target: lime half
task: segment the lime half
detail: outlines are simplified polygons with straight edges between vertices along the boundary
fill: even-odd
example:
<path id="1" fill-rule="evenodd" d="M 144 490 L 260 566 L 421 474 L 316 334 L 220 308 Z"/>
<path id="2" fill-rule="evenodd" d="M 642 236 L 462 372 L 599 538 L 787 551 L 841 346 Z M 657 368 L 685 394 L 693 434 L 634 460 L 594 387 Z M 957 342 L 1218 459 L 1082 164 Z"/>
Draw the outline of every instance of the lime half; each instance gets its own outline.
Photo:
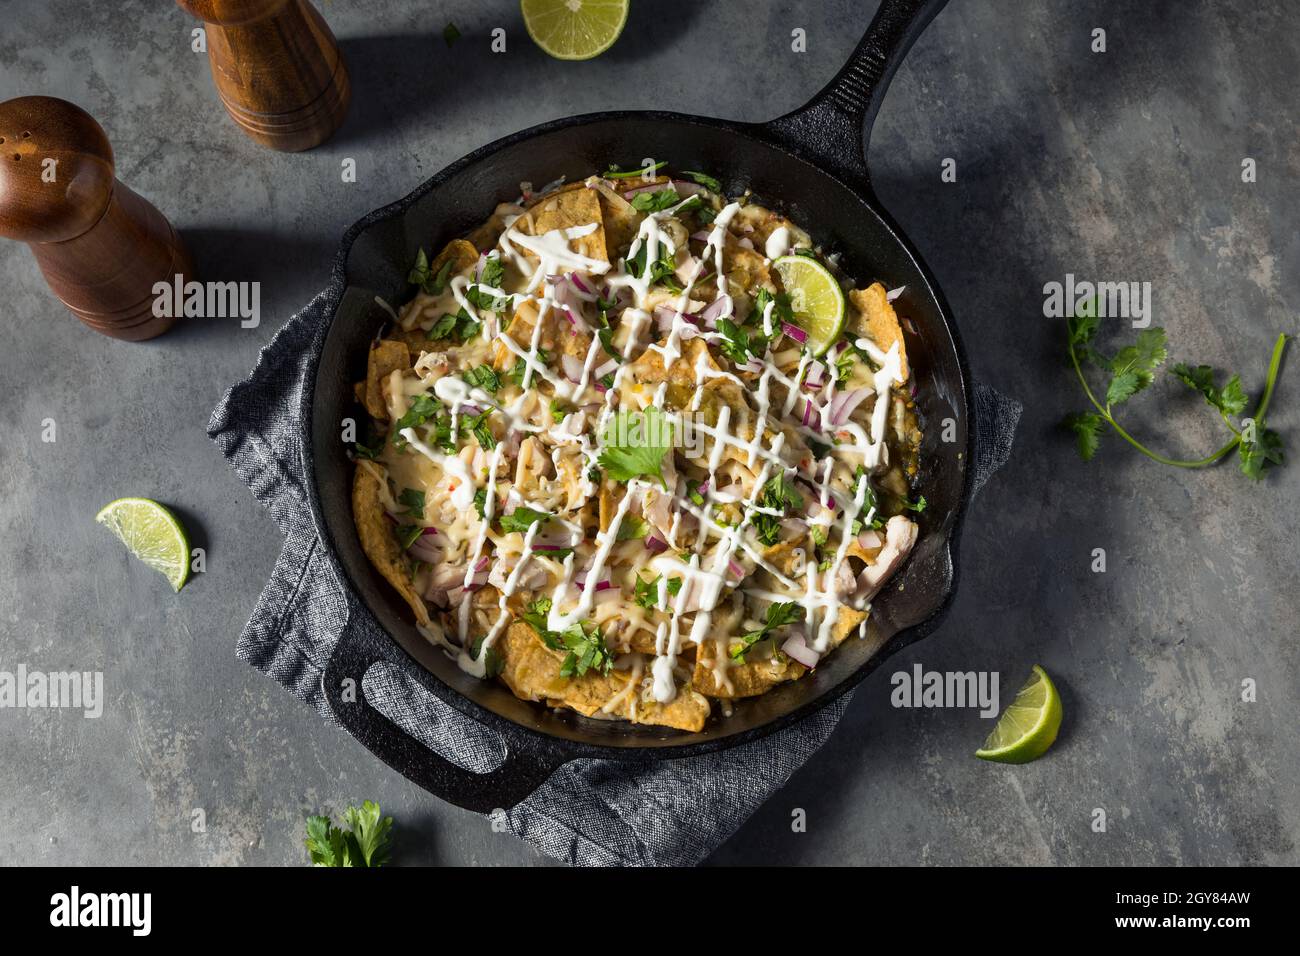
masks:
<path id="1" fill-rule="evenodd" d="M 603 53 L 617 40 L 627 22 L 630 0 L 521 0 L 521 10 L 529 35 L 542 50 L 553 57 L 565 60 L 586 60 Z"/>
<path id="2" fill-rule="evenodd" d="M 808 334 L 806 344 L 814 356 L 823 356 L 843 331 L 846 319 L 845 298 L 838 282 L 828 269 L 812 258 L 798 255 L 787 255 L 774 260 L 772 267 L 780 278 L 800 325 Z"/>
<path id="3" fill-rule="evenodd" d="M 96 516 L 96 521 L 110 529 L 126 546 L 133 555 L 165 576 L 175 591 L 179 591 L 188 578 L 190 562 L 190 545 L 184 528 L 172 512 L 161 504 L 146 498 L 120 498 L 106 505 Z"/>
<path id="4" fill-rule="evenodd" d="M 1029 680 L 1021 687 L 1013 701 L 1000 716 L 996 725 L 982 747 L 975 755 L 982 759 L 1006 763 L 1027 763 L 1043 755 L 1056 739 L 1062 719 L 1062 705 L 1057 690 L 1045 671 L 1039 665 L 1034 665 Z"/>

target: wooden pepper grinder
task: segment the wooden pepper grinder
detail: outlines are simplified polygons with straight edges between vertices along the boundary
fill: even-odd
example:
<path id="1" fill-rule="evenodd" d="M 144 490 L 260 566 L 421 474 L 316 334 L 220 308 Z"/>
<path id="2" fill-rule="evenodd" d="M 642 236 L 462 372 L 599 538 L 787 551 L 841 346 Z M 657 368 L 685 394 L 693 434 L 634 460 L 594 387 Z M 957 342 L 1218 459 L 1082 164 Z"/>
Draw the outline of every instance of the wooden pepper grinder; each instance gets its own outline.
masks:
<path id="1" fill-rule="evenodd" d="M 164 333 L 174 322 L 172 315 L 154 316 L 154 285 L 162 280 L 171 285 L 178 274 L 187 282 L 193 272 L 184 246 L 170 223 L 156 208 L 115 178 L 113 151 L 101 126 L 81 108 L 62 99 L 29 95 L 0 103 L 0 234 L 29 244 L 52 291 L 83 322 L 106 335 L 125 340 L 145 340 Z"/>
<path id="2" fill-rule="evenodd" d="M 179 6 L 206 22 L 208 56 L 217 90 L 228 113 L 249 136 L 263 145 L 282 151 L 299 151 L 312 148 L 327 139 L 343 121 L 350 101 L 350 78 L 336 41 L 326 22 L 308 0 L 177 0 Z"/>

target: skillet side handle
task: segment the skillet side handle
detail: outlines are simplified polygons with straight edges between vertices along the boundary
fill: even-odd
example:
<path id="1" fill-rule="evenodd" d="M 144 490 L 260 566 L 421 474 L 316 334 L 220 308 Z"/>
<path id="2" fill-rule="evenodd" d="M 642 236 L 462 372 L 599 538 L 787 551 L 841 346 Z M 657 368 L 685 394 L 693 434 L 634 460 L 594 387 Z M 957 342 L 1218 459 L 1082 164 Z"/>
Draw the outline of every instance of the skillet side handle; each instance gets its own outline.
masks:
<path id="1" fill-rule="evenodd" d="M 362 686 L 364 674 L 376 663 L 387 662 L 411 674 L 401 652 L 373 619 L 354 602 L 349 602 L 349 618 L 322 676 L 322 686 L 333 714 L 350 734 L 386 764 L 434 795 L 465 809 L 486 814 L 498 809 L 508 810 L 526 798 L 567 759 L 542 740 L 525 742 L 508 733 L 499 734 L 508 749 L 503 763 L 491 772 L 478 773 L 462 768 L 411 737 L 366 701 Z M 355 700 L 344 699 L 348 692 L 355 695 Z"/>
<path id="2" fill-rule="evenodd" d="M 760 127 L 770 139 L 808 157 L 824 169 L 850 184 L 870 185 L 864 145 L 894 73 L 919 35 L 942 8 L 947 0 L 882 0 L 875 16 L 847 63 L 815 97 L 802 107 Z"/>

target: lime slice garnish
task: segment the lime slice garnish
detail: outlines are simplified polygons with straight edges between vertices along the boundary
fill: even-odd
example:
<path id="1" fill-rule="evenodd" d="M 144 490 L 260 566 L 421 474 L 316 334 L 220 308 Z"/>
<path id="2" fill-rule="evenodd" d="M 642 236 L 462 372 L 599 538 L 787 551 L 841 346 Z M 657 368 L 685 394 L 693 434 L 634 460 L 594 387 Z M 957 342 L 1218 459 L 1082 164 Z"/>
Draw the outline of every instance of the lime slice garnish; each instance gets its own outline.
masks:
<path id="1" fill-rule="evenodd" d="M 161 504 L 146 498 L 120 498 L 106 505 L 96 516 L 96 521 L 106 526 L 122 541 L 133 555 L 165 576 L 175 591 L 179 591 L 188 578 L 190 563 L 190 544 L 184 528 L 172 512 Z"/>
<path id="2" fill-rule="evenodd" d="M 1055 740 L 1062 720 L 1062 706 L 1057 690 L 1044 670 L 1035 664 L 1030 679 L 1021 687 L 1013 701 L 1000 716 L 995 727 L 976 756 L 986 760 L 1008 763 L 1027 763 L 1039 757 L 1047 751 Z"/>
<path id="3" fill-rule="evenodd" d="M 824 355 L 843 331 L 846 318 L 845 298 L 839 283 L 827 268 L 808 256 L 788 255 L 775 260 L 771 266 L 781 280 L 799 324 L 808 334 L 806 345 L 817 358 Z"/>
<path id="4" fill-rule="evenodd" d="M 630 0 L 521 0 L 521 9 L 528 33 L 541 49 L 555 58 L 567 60 L 583 60 L 593 58 L 611 47 L 622 32 L 627 19 Z"/>

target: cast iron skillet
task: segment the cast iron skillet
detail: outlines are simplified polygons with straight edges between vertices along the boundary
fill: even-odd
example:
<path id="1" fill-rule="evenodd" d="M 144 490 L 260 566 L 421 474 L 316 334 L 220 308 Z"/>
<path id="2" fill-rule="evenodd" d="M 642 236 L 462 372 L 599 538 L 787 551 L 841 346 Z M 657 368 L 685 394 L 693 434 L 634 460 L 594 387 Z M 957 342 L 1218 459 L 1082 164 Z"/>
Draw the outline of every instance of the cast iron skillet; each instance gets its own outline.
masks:
<path id="1" fill-rule="evenodd" d="M 483 812 L 516 805 L 565 761 L 586 757 L 649 760 L 690 756 L 736 746 L 776 731 L 823 707 L 854 686 L 891 654 L 934 630 L 954 591 L 957 533 L 968 490 L 970 403 L 964 357 L 948 308 L 923 263 L 871 192 L 863 142 L 891 77 L 914 40 L 940 9 L 944 0 L 885 0 L 849 62 L 808 105 L 767 124 L 746 124 L 661 112 L 606 112 L 545 123 L 487 145 L 445 168 L 401 201 L 376 211 L 351 228 L 342 242 L 331 281 L 340 301 L 327 329 L 317 372 L 302 394 L 303 464 L 315 527 L 347 593 L 349 620 L 322 678 L 331 709 L 345 727 L 382 760 L 431 792 L 460 806 Z M 516 699 L 503 685 L 472 679 L 416 632 L 406 607 L 365 558 L 353 526 L 350 496 L 353 468 L 340 437 L 340 421 L 359 416 L 351 384 L 364 376 L 368 345 L 388 317 L 374 297 L 397 303 L 407 296 L 406 271 L 419 246 L 435 248 L 477 226 L 498 203 L 518 195 L 518 182 L 581 178 L 614 162 L 635 166 L 646 156 L 669 159 L 671 168 L 709 170 L 734 194 L 746 186 L 812 232 L 815 241 L 840 252 L 848 275 L 908 288 L 897 305 L 916 328 L 906 339 L 925 428 L 920 480 L 929 506 L 920 517 L 921 535 L 909 562 L 875 603 L 868 639 L 847 641 L 809 676 L 738 704 L 732 717 L 714 720 L 699 734 L 587 718 Z M 508 751 L 498 768 L 482 775 L 452 763 L 406 734 L 366 701 L 361 678 L 374 664 L 386 664 L 404 673 L 442 701 L 494 731 Z"/>

